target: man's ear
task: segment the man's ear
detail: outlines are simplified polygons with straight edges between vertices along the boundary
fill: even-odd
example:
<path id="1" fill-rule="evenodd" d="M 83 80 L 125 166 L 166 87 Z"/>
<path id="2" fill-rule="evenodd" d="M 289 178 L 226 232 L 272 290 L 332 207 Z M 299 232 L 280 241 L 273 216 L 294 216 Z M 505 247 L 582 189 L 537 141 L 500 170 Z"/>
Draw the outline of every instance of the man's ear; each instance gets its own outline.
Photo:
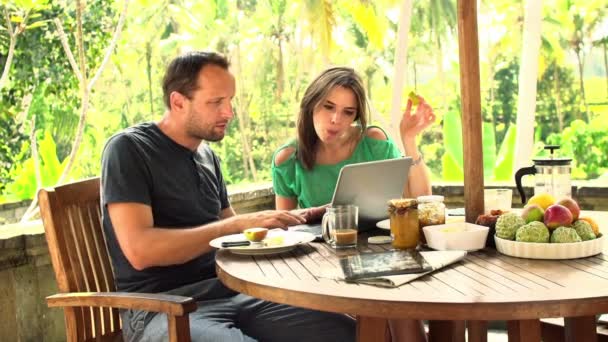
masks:
<path id="1" fill-rule="evenodd" d="M 184 109 L 185 103 L 187 99 L 184 95 L 176 91 L 172 91 L 170 95 L 170 102 L 171 110 L 181 111 Z"/>

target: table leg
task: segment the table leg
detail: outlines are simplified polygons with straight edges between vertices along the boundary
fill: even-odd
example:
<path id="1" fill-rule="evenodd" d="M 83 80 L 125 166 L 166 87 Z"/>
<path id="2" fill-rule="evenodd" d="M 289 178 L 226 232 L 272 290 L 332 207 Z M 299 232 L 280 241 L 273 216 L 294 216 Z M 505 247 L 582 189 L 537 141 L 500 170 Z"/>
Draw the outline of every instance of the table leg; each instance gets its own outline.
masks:
<path id="1" fill-rule="evenodd" d="M 465 333 L 466 321 L 452 321 L 436 320 L 434 321 L 429 321 L 429 342 L 465 342 Z"/>
<path id="2" fill-rule="evenodd" d="M 357 316 L 357 342 L 369 342 L 386 341 L 387 339 L 388 323 L 387 319 L 373 317 Z"/>
<path id="3" fill-rule="evenodd" d="M 488 321 L 467 321 L 468 341 L 471 342 L 487 342 Z"/>
<path id="4" fill-rule="evenodd" d="M 595 316 L 583 316 L 581 317 L 568 317 L 564 318 L 565 328 L 565 341 L 567 342 L 576 341 L 597 342 L 596 321 Z"/>
<path id="5" fill-rule="evenodd" d="M 509 342 L 537 342 L 541 341 L 541 328 L 539 319 L 534 319 L 530 320 L 508 321 L 508 338 Z"/>

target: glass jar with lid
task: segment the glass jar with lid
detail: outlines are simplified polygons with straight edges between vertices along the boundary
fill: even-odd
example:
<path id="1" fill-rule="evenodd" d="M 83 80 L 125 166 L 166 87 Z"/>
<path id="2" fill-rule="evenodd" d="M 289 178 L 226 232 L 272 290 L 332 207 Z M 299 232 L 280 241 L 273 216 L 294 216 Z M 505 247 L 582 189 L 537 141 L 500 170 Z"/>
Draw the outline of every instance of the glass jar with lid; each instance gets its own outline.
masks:
<path id="1" fill-rule="evenodd" d="M 444 196 L 434 195 L 430 195 L 428 196 L 420 196 L 417 198 L 418 206 L 418 214 L 420 234 L 421 243 L 426 244 L 426 240 L 423 231 L 423 227 L 428 226 L 441 224 L 445 224 L 445 211 Z"/>
<path id="2" fill-rule="evenodd" d="M 420 231 L 418 225 L 418 216 L 417 203 L 416 199 L 410 198 L 408 199 L 393 199 L 388 202 L 388 210 L 390 221 L 390 228 L 393 248 L 398 249 L 405 249 L 416 248 L 419 243 L 419 237 Z"/>

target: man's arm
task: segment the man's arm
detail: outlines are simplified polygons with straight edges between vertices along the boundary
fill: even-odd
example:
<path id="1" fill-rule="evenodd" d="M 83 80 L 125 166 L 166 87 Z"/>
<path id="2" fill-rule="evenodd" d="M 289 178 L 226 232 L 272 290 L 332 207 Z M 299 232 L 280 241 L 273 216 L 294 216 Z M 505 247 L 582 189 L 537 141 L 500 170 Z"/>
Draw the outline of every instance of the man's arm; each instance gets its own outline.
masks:
<path id="1" fill-rule="evenodd" d="M 170 229 L 154 226 L 152 211 L 150 206 L 138 203 L 109 203 L 107 206 L 109 215 L 112 222 L 119 245 L 127 259 L 135 269 L 140 270 L 154 266 L 167 266 L 185 263 L 213 249 L 208 245 L 212 239 L 225 235 L 239 233 L 243 230 L 250 227 L 266 227 L 273 228 L 304 223 L 305 219 L 299 215 L 285 211 L 266 211 L 236 216 L 231 206 L 221 211 L 221 215 L 224 219 L 201 226 L 185 229 Z"/>
<path id="2" fill-rule="evenodd" d="M 232 206 L 229 206 L 221 211 L 220 213 L 220 217 L 221 219 L 225 219 L 236 215 L 236 213 Z"/>

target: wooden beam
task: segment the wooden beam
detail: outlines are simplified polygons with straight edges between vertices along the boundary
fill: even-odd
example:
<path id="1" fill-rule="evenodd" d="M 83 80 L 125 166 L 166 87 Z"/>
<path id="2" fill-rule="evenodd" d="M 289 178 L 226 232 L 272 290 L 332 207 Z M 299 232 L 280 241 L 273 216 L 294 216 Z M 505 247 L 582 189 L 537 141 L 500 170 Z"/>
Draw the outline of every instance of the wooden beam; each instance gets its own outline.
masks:
<path id="1" fill-rule="evenodd" d="M 479 61 L 479 51 L 477 21 L 477 0 L 458 0 L 457 4 L 458 14 L 458 26 L 460 73 L 462 124 L 464 167 L 464 194 L 466 222 L 474 222 L 479 214 L 483 214 L 484 206 L 483 190 L 484 186 L 483 177 L 483 162 L 481 120 L 480 78 Z"/>

